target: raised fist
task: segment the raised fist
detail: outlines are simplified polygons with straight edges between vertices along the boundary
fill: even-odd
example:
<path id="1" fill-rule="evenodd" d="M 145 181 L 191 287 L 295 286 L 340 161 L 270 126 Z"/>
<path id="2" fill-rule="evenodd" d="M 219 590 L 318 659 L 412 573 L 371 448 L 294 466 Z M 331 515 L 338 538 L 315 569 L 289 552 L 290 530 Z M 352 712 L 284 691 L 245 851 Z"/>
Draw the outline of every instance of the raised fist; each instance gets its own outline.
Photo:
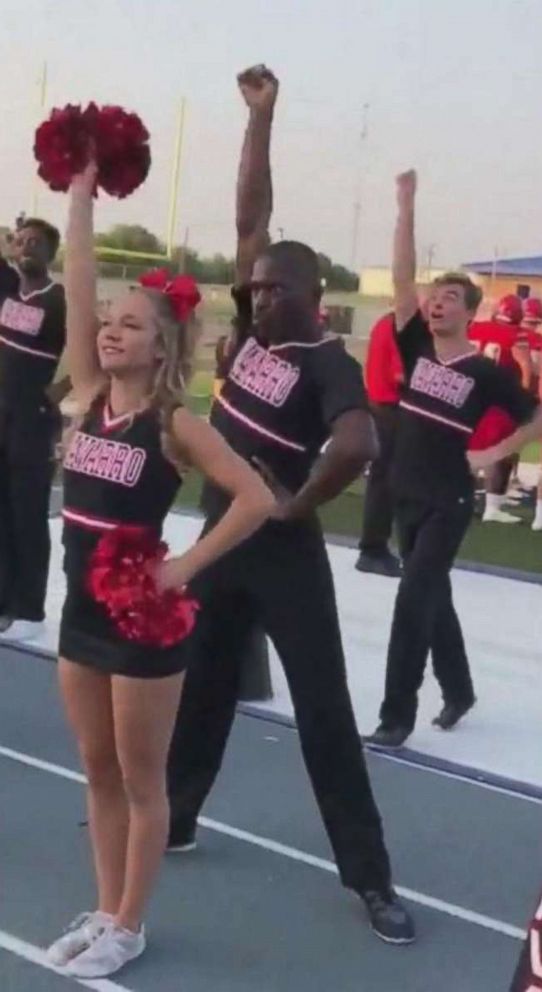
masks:
<path id="1" fill-rule="evenodd" d="M 239 74 L 237 78 L 240 90 L 247 105 L 250 109 L 272 110 L 276 101 L 279 85 L 278 81 L 272 72 L 263 65 L 259 65 L 250 68 Z"/>
<path id="2" fill-rule="evenodd" d="M 416 171 L 412 169 L 398 175 L 396 179 L 397 191 L 397 196 L 399 204 L 406 203 L 411 203 L 415 197 L 417 186 L 417 175 Z"/>

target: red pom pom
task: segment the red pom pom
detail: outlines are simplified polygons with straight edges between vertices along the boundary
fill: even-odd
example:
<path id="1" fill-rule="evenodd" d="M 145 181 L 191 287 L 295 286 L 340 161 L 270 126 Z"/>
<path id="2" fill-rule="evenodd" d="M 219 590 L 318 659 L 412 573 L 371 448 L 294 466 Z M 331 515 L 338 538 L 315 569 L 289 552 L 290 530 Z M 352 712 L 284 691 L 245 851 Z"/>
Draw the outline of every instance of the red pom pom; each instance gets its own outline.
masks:
<path id="1" fill-rule="evenodd" d="M 88 163 L 90 156 L 94 155 L 98 167 L 97 184 L 112 196 L 123 198 L 131 194 L 147 177 L 151 162 L 149 143 L 149 133 L 138 116 L 115 106 L 98 107 L 92 102 L 83 112 L 80 106 L 67 105 L 64 109 L 53 110 L 50 118 L 37 129 L 35 137 L 34 154 L 39 164 L 38 173 L 54 191 L 67 191 L 74 176 L 82 172 Z"/>
<path id="2" fill-rule="evenodd" d="M 110 195 L 120 198 L 130 195 L 146 178 L 150 169 L 151 157 L 149 145 L 149 134 L 140 118 L 135 113 L 129 113 L 117 106 L 107 106 L 101 108 L 97 122 L 96 137 L 98 172 L 98 184 Z"/>
<path id="3" fill-rule="evenodd" d="M 126 639 L 151 646 L 168 647 L 180 642 L 190 634 L 195 624 L 198 604 L 186 595 L 173 590 L 158 593 L 151 571 L 152 567 L 164 559 L 168 550 L 167 545 L 146 529 L 132 527 L 119 527 L 102 535 L 92 555 L 87 584 L 89 592 L 95 601 L 102 604 L 120 632 Z"/>
<path id="4" fill-rule="evenodd" d="M 80 106 L 68 105 L 64 108 L 53 110 L 50 118 L 39 126 L 35 135 L 34 154 L 39 164 L 38 175 L 55 191 L 67 191 L 74 175 L 83 171 L 89 160 L 89 130 L 87 117 Z"/>

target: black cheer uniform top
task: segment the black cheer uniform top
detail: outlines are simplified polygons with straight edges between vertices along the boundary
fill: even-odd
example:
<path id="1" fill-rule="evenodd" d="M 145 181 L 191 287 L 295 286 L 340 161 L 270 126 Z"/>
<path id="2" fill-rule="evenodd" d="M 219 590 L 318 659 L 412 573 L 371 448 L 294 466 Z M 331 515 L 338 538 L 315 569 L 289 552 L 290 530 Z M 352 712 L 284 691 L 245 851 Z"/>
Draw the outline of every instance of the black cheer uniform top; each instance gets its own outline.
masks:
<path id="1" fill-rule="evenodd" d="M 260 341 L 250 326 L 250 296 L 244 289 L 235 293 L 238 320 L 241 324 L 237 347 L 231 355 L 224 385 L 212 408 L 211 424 L 225 439 L 234 451 L 249 462 L 259 459 L 267 465 L 281 484 L 294 494 L 306 483 L 311 470 L 331 432 L 334 421 L 343 414 L 354 409 L 368 410 L 361 367 L 345 350 L 340 340 L 324 337 L 315 341 L 297 341 L 294 326 L 289 340 L 274 345 Z M 208 518 L 215 519 L 227 506 L 230 498 L 210 484 L 206 484 L 202 504 Z"/>
<path id="2" fill-rule="evenodd" d="M 161 451 L 160 427 L 156 413 L 150 410 L 114 417 L 107 402 L 96 403 L 72 437 L 64 458 L 64 527 L 65 569 L 70 580 L 76 578 L 86 567 L 89 556 L 103 532 L 124 525 L 147 527 L 159 533 L 180 484 L 179 474 Z"/>
<path id="3" fill-rule="evenodd" d="M 64 346 L 66 314 L 64 290 L 60 284 L 51 282 L 42 289 L 28 294 L 21 292 L 18 273 L 0 258 L 0 445 L 7 448 L 12 459 L 29 461 L 35 463 L 48 462 L 52 456 L 53 438 L 60 428 L 60 416 L 47 395 L 47 389 L 53 382 Z"/>
<path id="4" fill-rule="evenodd" d="M 33 404 L 41 402 L 47 388 L 53 381 L 64 346 L 66 313 L 64 290 L 60 284 L 51 281 L 45 288 L 24 295 L 17 284 L 6 285 L 7 292 L 2 292 L 2 282 L 0 286 L 0 389 L 2 401 L 8 405 Z M 8 270 L 12 279 L 14 270 Z"/>
<path id="5" fill-rule="evenodd" d="M 491 360 L 471 350 L 448 361 L 439 359 L 435 350 L 434 339 L 419 311 L 397 335 L 397 342 L 405 370 L 406 382 L 400 403 L 400 418 L 392 470 L 392 482 L 395 495 L 401 499 L 411 499 L 438 505 L 472 497 L 474 481 L 466 456 L 470 439 L 478 423 L 489 408 L 497 407 L 507 412 L 518 425 L 531 420 L 537 405 L 536 400 L 522 388 L 512 371 L 497 365 Z"/>
<path id="6" fill-rule="evenodd" d="M 71 438 L 64 459 L 64 567 L 67 577 L 67 595 L 62 616 L 60 635 L 60 655 L 109 673 L 142 678 L 162 677 L 182 671 L 186 666 L 185 641 L 167 648 L 145 646 L 123 637 L 109 618 L 104 607 L 93 600 L 86 587 L 90 558 L 102 534 L 123 525 L 147 528 L 159 535 L 181 481 L 178 472 L 162 452 L 158 414 L 150 410 L 114 417 L 107 402 L 98 399 Z"/>

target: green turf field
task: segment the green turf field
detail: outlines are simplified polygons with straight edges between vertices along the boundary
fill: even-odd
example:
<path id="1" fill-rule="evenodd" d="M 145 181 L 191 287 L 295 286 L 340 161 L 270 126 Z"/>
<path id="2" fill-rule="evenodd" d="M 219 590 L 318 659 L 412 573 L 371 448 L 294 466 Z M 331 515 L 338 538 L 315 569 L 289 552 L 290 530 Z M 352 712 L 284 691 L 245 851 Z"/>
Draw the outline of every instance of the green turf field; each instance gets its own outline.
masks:
<path id="1" fill-rule="evenodd" d="M 482 524 L 478 519 L 474 521 L 466 537 L 460 553 L 462 559 L 489 565 L 542 574 L 542 533 L 533 533 L 529 528 L 532 511 L 516 511 L 525 521 L 519 525 Z M 358 538 L 360 532 L 363 509 L 362 485 L 358 483 L 322 509 L 321 518 L 327 533 Z M 198 506 L 201 490 L 201 480 L 192 472 L 187 478 L 179 496 L 179 504 L 188 510 Z"/>

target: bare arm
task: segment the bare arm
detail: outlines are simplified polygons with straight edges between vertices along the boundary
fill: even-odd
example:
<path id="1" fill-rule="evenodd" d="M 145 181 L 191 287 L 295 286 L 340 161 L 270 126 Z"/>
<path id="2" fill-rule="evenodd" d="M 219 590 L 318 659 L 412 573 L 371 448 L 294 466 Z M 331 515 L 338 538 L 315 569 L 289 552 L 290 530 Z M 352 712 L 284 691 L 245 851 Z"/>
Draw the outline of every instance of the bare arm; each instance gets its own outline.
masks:
<path id="1" fill-rule="evenodd" d="M 278 91 L 278 82 L 272 73 L 262 65 L 247 70 L 239 75 L 238 80 L 240 90 L 249 109 L 249 118 L 242 148 L 237 183 L 236 216 L 237 239 L 236 280 L 237 285 L 246 284 L 250 279 L 255 259 L 269 243 L 269 223 L 272 211 L 272 186 L 270 156 L 270 145 L 274 108 Z"/>
<path id="2" fill-rule="evenodd" d="M 343 413 L 333 424 L 330 440 L 323 453 L 314 466 L 304 486 L 293 496 L 280 487 L 266 465 L 258 464 L 263 476 L 279 497 L 273 516 L 283 520 L 297 519 L 309 516 L 320 506 L 336 497 L 351 483 L 357 478 L 367 462 L 372 460 L 378 455 L 378 444 L 372 418 L 366 411 L 356 409 Z"/>
<path id="3" fill-rule="evenodd" d="M 416 171 L 412 170 L 397 176 L 397 202 L 398 210 L 394 237 L 392 271 L 394 290 L 394 302 L 397 330 L 401 331 L 415 313 L 419 306 L 416 285 L 415 215 L 415 201 L 417 181 Z"/>
<path id="4" fill-rule="evenodd" d="M 66 351 L 67 369 L 72 382 L 77 402 L 85 406 L 96 393 L 103 380 L 99 365 L 96 344 L 97 322 L 96 275 L 93 237 L 93 192 L 96 166 L 90 165 L 81 176 L 76 176 L 72 184 L 66 241 L 65 268 L 66 314 Z"/>
<path id="5" fill-rule="evenodd" d="M 275 503 L 273 496 L 257 473 L 241 458 L 235 454 L 221 437 L 207 422 L 183 409 L 174 412 L 173 429 L 176 441 L 185 458 L 209 480 L 231 495 L 233 499 L 229 509 L 219 522 L 199 541 L 183 555 L 169 560 L 159 569 L 158 580 L 160 588 L 175 587 L 180 589 L 201 571 L 246 539 L 261 526 L 272 513 Z"/>

